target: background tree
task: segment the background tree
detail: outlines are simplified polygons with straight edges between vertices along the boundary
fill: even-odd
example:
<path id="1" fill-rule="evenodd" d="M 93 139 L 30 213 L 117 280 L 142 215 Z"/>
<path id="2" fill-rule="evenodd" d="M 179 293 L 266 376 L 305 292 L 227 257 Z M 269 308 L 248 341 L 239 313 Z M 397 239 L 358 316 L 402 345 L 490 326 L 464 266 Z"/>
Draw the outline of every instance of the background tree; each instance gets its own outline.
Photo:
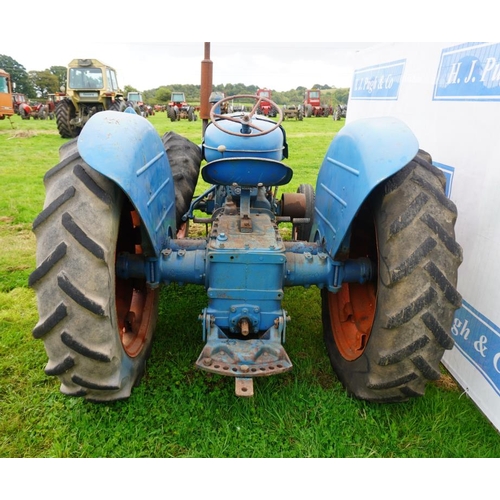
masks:
<path id="1" fill-rule="evenodd" d="M 58 90 L 59 92 L 61 86 L 67 87 L 67 81 L 66 83 L 67 75 L 67 68 L 63 66 L 50 66 L 49 71 L 53 74 L 58 78 Z"/>
<path id="2" fill-rule="evenodd" d="M 36 97 L 36 91 L 31 83 L 26 68 L 9 56 L 0 54 L 0 67 L 6 71 L 11 75 L 11 79 L 15 87 L 16 92 L 25 94 L 27 97 L 32 98 Z"/>
<path id="3" fill-rule="evenodd" d="M 326 84 L 322 85 L 315 83 L 312 88 L 311 86 L 310 89 L 328 90 L 332 88 L 332 87 Z"/>
<path id="4" fill-rule="evenodd" d="M 157 89 L 156 89 L 150 99 L 149 94 L 150 96 L 149 91 L 145 93 L 148 97 L 146 98 L 148 102 L 153 101 L 154 103 L 161 104 L 167 104 L 170 100 L 171 91 L 169 87 L 162 86 Z"/>
<path id="5" fill-rule="evenodd" d="M 43 71 L 29 71 L 29 78 L 31 83 L 35 90 L 38 97 L 46 97 L 50 93 L 54 93 L 58 92 L 60 87 L 58 77 L 52 73 L 48 69 Z"/>
<path id="6" fill-rule="evenodd" d="M 128 93 L 131 92 L 139 92 L 139 90 L 134 87 L 129 85 L 125 85 L 124 90 L 123 90 L 125 98 L 127 98 Z"/>
<path id="7" fill-rule="evenodd" d="M 339 89 L 335 89 L 334 93 L 335 97 L 340 104 L 347 104 L 349 97 L 350 88 L 340 88 Z"/>

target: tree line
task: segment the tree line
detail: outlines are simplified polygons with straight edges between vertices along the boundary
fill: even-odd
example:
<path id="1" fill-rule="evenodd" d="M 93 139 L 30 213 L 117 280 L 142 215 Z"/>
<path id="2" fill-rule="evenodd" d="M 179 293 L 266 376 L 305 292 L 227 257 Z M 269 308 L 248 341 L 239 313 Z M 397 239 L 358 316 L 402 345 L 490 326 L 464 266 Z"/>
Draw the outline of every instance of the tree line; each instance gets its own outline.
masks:
<path id="1" fill-rule="evenodd" d="M 41 99 L 52 93 L 60 92 L 61 87 L 66 87 L 67 68 L 63 66 L 53 66 L 42 71 L 27 71 L 24 66 L 9 56 L 0 54 L 0 68 L 10 73 L 12 82 L 16 84 L 15 91 L 26 95 L 30 99 Z M 188 103 L 196 104 L 200 102 L 200 85 L 186 84 L 171 84 L 156 88 L 142 91 L 144 101 L 149 104 L 167 104 L 170 100 L 171 92 L 184 92 Z M 323 104 L 334 106 L 338 104 L 347 104 L 349 93 L 349 88 L 337 88 L 326 85 L 315 84 L 313 88 L 322 90 L 322 96 Z M 294 104 L 298 105 L 303 101 L 306 88 L 300 86 L 295 89 L 280 92 L 272 90 L 271 99 L 281 106 Z M 240 94 L 246 94 L 255 95 L 259 87 L 255 85 L 246 85 L 242 83 L 213 85 L 213 91 L 222 92 L 227 97 Z M 140 90 L 126 84 L 123 90 L 125 95 L 129 92 Z"/>

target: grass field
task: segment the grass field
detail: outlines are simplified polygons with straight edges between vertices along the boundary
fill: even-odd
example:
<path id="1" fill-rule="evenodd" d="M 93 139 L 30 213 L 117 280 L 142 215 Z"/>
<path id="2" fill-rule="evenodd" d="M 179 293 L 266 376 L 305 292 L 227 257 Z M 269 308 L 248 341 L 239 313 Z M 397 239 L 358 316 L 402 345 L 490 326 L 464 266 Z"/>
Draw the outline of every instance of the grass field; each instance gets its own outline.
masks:
<path id="1" fill-rule="evenodd" d="M 198 316 L 206 302 L 205 290 L 193 285 L 164 287 L 154 344 L 146 375 L 129 400 L 108 404 L 93 404 L 77 398 L 69 398 L 60 394 L 57 379 L 45 375 L 46 354 L 42 342 L 33 338 L 31 332 L 38 319 L 34 292 L 27 285 L 28 275 L 34 270 L 36 241 L 31 231 L 32 222 L 42 208 L 44 199 L 43 174 L 58 162 L 58 149 L 66 141 L 58 136 L 55 121 L 22 121 L 17 117 L 0 122 L 0 242 L 2 251 L 0 257 L 0 457 L 264 457 L 392 457 L 500 457 L 500 436 L 468 397 L 444 370 L 441 380 L 430 384 L 424 397 L 404 404 L 374 405 L 350 399 L 332 372 L 323 344 L 319 292 L 315 287 L 286 290 L 284 305 L 292 319 L 287 330 L 287 351 L 295 367 L 290 373 L 257 380 L 253 399 L 240 399 L 234 396 L 234 380 L 197 371 L 193 366 L 203 346 Z M 300 183 L 313 184 L 328 145 L 343 123 L 324 118 L 309 118 L 301 122 L 285 121 L 290 154 L 287 162 L 295 171 L 294 177 L 286 190 L 294 192 Z M 171 123 L 162 112 L 149 118 L 160 134 L 172 129 L 197 143 L 201 142 L 201 121 Z M 196 191 L 201 192 L 205 187 L 201 182 Z"/>

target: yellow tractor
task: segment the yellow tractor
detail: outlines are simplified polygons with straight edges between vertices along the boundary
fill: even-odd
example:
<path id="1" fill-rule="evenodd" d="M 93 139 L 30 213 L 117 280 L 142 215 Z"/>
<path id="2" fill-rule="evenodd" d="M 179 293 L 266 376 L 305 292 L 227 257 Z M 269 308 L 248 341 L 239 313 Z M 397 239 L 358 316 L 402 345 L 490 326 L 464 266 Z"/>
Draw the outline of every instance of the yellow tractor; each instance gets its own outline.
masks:
<path id="1" fill-rule="evenodd" d="M 55 113 L 59 134 L 64 138 L 73 138 L 78 136 L 90 117 L 100 111 L 109 110 L 123 111 L 127 107 L 123 93 L 118 84 L 115 69 L 95 59 L 74 59 L 69 63 L 67 71 L 67 80 L 66 97 L 57 103 Z"/>

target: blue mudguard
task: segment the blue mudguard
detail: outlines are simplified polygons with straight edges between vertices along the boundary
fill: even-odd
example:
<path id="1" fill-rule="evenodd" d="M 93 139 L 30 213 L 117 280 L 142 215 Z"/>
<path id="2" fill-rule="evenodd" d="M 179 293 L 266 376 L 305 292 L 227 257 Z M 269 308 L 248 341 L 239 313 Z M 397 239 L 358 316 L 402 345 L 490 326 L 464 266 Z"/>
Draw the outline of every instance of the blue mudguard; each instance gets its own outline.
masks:
<path id="1" fill-rule="evenodd" d="M 392 117 L 382 117 L 358 120 L 347 125 L 339 132 L 332 142 L 319 172 L 316 189 L 314 221 L 311 234 L 313 240 L 319 242 L 323 241 L 330 256 L 334 258 L 342 243 L 357 212 L 369 194 L 376 186 L 408 164 L 415 156 L 419 148 L 418 142 L 412 131 L 402 122 Z"/>
<path id="2" fill-rule="evenodd" d="M 144 118 L 136 114 L 113 111 L 104 111 L 96 114 L 87 122 L 78 139 L 78 148 L 81 156 L 92 168 L 115 182 L 127 195 L 138 212 L 152 243 L 156 256 L 165 248 L 168 237 L 174 236 L 176 231 L 174 183 L 170 166 L 161 139 L 153 126 Z"/>

